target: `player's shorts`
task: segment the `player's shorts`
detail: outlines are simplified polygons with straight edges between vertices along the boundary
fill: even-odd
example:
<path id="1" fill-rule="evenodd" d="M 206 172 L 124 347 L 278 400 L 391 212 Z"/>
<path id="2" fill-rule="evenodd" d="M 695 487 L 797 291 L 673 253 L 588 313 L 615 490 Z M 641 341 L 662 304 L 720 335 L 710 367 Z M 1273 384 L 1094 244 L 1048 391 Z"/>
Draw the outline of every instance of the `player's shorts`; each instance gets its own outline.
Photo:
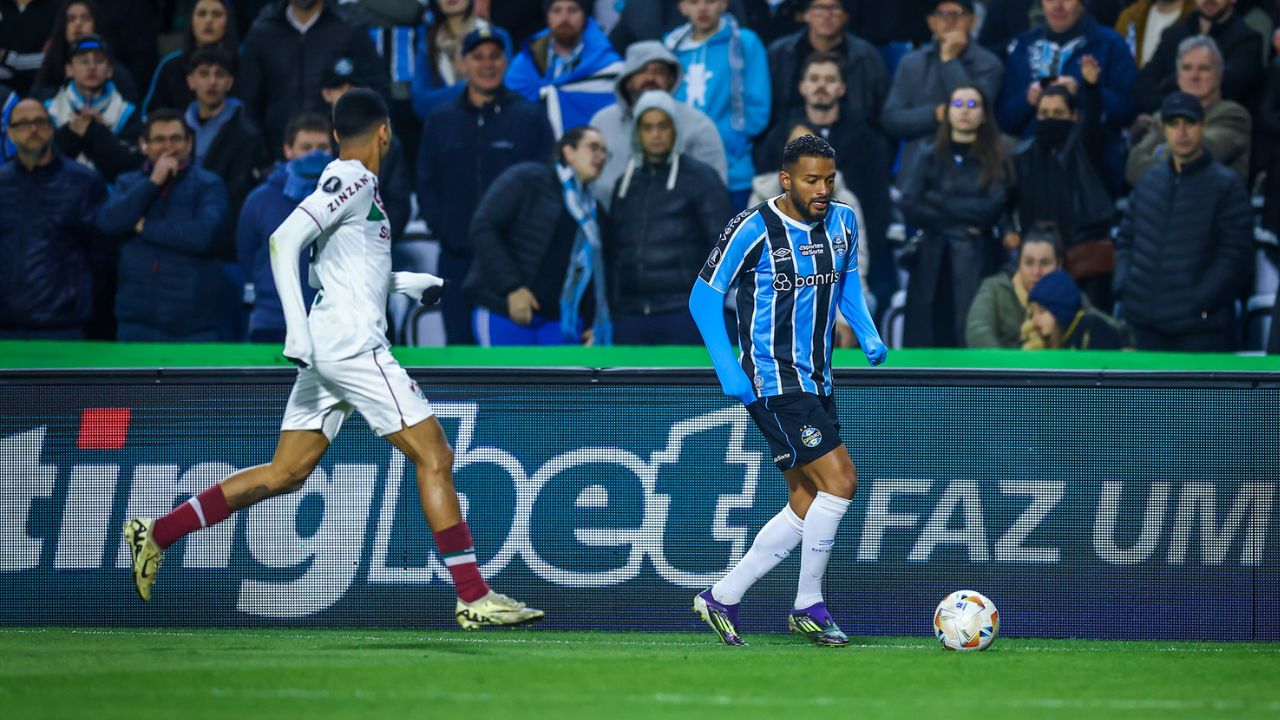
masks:
<path id="1" fill-rule="evenodd" d="M 820 396 L 809 393 L 794 393 L 770 397 L 763 397 L 745 407 L 769 443 L 775 465 L 783 471 L 817 460 L 841 445 L 839 420 L 834 400 L 829 396 Z"/>
<path id="2" fill-rule="evenodd" d="M 377 348 L 340 361 L 317 361 L 313 367 L 300 369 L 290 395 L 281 426 L 282 431 L 295 430 L 321 430 L 331 442 L 352 410 L 358 410 L 375 433 L 380 436 L 386 436 L 421 422 L 434 414 L 429 402 L 424 398 L 418 386 L 385 348 Z"/>

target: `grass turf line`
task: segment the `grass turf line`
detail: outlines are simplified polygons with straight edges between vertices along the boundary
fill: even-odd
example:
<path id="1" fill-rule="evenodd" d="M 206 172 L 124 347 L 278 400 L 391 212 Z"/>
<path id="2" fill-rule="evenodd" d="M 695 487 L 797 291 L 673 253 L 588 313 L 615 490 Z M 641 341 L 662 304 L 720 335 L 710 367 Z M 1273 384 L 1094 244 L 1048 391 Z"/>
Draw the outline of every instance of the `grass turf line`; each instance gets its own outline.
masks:
<path id="1" fill-rule="evenodd" d="M 950 712 L 987 718 L 1243 718 L 1280 716 L 1280 644 L 1059 641 L 1002 638 L 986 653 L 945 653 L 930 638 L 854 638 L 853 648 L 815 649 L 794 635 L 755 635 L 750 648 L 726 648 L 707 634 L 333 630 L 234 630 L 0 629 L 0 706 L 10 718 L 104 718 L 177 717 L 188 720 L 239 716 L 318 719 L 370 717 L 566 718 L 607 716 L 607 720 L 657 717 L 776 718 L 795 711 L 828 717 L 920 719 Z"/>

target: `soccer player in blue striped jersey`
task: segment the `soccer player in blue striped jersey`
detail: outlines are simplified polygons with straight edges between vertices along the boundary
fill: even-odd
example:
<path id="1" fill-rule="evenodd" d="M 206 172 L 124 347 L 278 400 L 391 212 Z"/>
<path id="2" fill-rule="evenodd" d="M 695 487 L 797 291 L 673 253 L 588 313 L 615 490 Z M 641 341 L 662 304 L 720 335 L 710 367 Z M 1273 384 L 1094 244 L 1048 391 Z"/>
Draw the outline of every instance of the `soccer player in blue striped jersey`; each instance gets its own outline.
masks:
<path id="1" fill-rule="evenodd" d="M 693 608 L 727 645 L 745 645 L 738 630 L 737 605 L 750 586 L 801 545 L 800 577 L 789 627 L 819 646 L 843 646 L 849 642 L 828 611 L 822 595 L 822 582 L 840 522 L 857 487 L 856 470 L 839 435 L 840 425 L 832 394 L 831 360 L 837 308 L 850 324 L 871 366 L 881 364 L 888 354 L 868 310 L 858 277 L 857 249 L 859 230 L 853 209 L 833 197 L 836 168 L 833 148 L 819 136 L 807 135 L 791 140 L 784 149 L 780 180 L 784 193 L 736 216 L 722 233 L 690 295 L 690 308 L 707 347 L 725 394 L 740 399 L 772 448 L 773 460 L 788 482 L 789 503 L 760 530 L 747 554 L 724 578 L 695 598 Z M 723 320 L 724 296 L 736 284 L 740 356 L 735 356 Z"/>

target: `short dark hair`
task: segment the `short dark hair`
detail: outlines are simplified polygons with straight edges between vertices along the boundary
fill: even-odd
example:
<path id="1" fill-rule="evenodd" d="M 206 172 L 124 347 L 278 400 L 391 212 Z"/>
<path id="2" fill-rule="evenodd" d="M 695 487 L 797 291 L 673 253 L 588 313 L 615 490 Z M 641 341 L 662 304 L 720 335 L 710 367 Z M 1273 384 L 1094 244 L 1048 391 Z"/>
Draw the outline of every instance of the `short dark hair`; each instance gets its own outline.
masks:
<path id="1" fill-rule="evenodd" d="M 187 63 L 187 74 L 195 72 L 199 67 L 207 65 L 216 65 L 221 67 L 233 76 L 236 74 L 235 61 L 231 54 L 220 47 L 212 46 L 201 48 L 191 53 Z"/>
<path id="2" fill-rule="evenodd" d="M 823 138 L 813 135 L 803 135 L 788 142 L 784 148 L 783 153 L 782 165 L 783 169 L 791 167 L 802 157 L 815 157 L 835 160 L 835 152 L 832 146 Z"/>
<path id="3" fill-rule="evenodd" d="M 1025 247 L 1032 243 L 1043 243 L 1048 244 L 1053 248 L 1056 260 L 1061 264 L 1065 259 L 1065 252 L 1059 228 L 1056 222 L 1050 221 L 1039 221 L 1031 228 L 1025 231 L 1020 242 L 1017 255 L 1020 262 Z"/>
<path id="4" fill-rule="evenodd" d="M 834 64 L 837 68 L 841 82 L 846 82 L 844 58 L 840 55 L 834 52 L 826 51 L 815 51 L 806 58 L 801 68 L 800 76 L 802 81 L 810 66 L 817 64 Z"/>
<path id="5" fill-rule="evenodd" d="M 163 122 L 178 122 L 182 127 L 185 135 L 189 140 L 194 134 L 192 129 L 187 123 L 183 114 L 177 110 L 168 108 L 160 108 L 150 113 L 145 120 L 143 130 L 143 138 L 148 139 L 155 124 Z"/>
<path id="6" fill-rule="evenodd" d="M 389 121 L 389 110 L 386 101 L 375 91 L 365 88 L 355 88 L 344 93 L 334 106 L 332 123 L 334 130 L 339 138 L 351 138 L 360 136 L 374 129 L 377 125 Z"/>
<path id="7" fill-rule="evenodd" d="M 1061 97 L 1064 101 L 1069 111 L 1075 112 L 1077 108 L 1077 102 L 1076 98 L 1066 87 L 1060 86 L 1051 86 L 1044 89 L 1037 104 L 1037 108 L 1044 99 L 1050 97 Z"/>
<path id="8" fill-rule="evenodd" d="M 307 131 L 323 133 L 328 139 L 332 131 L 332 126 L 329 119 L 323 114 L 312 112 L 304 112 L 296 115 L 289 121 L 284 130 L 284 145 L 291 146 L 300 132 Z"/>
<path id="9" fill-rule="evenodd" d="M 572 148 L 576 149 L 587 133 L 593 131 L 598 132 L 597 129 L 589 125 L 582 125 L 567 130 L 556 145 L 554 161 L 559 162 L 563 162 L 564 155 L 563 152 L 565 148 Z"/>

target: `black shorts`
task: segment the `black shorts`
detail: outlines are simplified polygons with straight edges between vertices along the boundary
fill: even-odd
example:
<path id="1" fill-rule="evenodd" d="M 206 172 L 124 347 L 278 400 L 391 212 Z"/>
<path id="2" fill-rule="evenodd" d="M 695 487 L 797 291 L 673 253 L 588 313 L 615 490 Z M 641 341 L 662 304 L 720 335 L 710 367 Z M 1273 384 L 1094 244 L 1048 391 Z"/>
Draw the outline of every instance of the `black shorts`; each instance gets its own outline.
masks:
<path id="1" fill-rule="evenodd" d="M 836 406 L 831 396 L 820 396 L 808 393 L 795 393 L 761 398 L 747 406 L 748 412 L 769 443 L 774 463 L 782 472 L 818 459 L 841 445 L 840 426 Z"/>

